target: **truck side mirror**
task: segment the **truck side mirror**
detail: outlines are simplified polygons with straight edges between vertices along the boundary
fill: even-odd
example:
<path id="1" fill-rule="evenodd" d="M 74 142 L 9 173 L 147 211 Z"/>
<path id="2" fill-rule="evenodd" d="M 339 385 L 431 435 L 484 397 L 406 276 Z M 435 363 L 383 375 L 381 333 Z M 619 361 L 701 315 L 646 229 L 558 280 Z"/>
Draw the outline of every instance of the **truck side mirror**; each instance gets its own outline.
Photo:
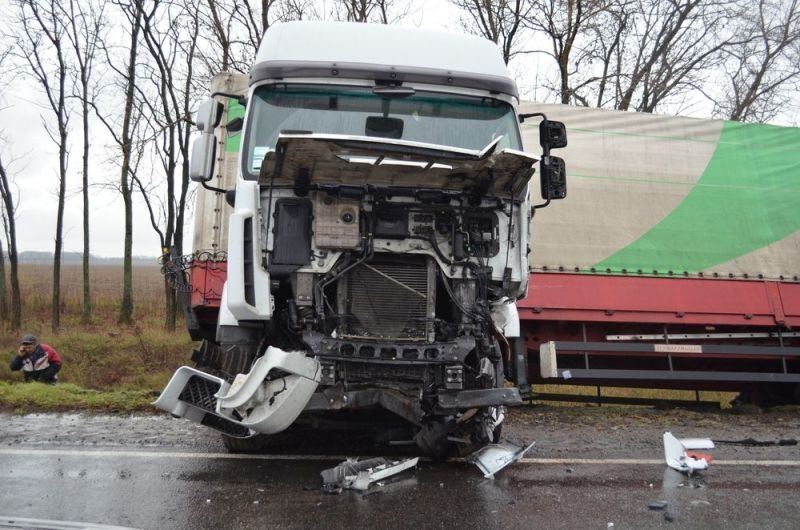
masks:
<path id="1" fill-rule="evenodd" d="M 542 148 L 547 150 L 549 149 L 562 148 L 567 146 L 567 137 L 566 128 L 563 122 L 555 121 L 545 119 L 540 122 L 540 144 Z"/>
<path id="2" fill-rule="evenodd" d="M 561 157 L 545 156 L 541 160 L 540 167 L 541 165 L 541 195 L 544 200 L 555 200 L 565 198 L 567 194 L 565 162 Z"/>
<path id="3" fill-rule="evenodd" d="M 197 182 L 207 182 L 212 179 L 213 174 L 217 140 L 213 133 L 203 132 L 200 136 L 194 139 L 191 154 L 189 168 L 189 176 L 192 181 Z"/>
<path id="4" fill-rule="evenodd" d="M 213 133 L 213 131 L 219 124 L 224 109 L 223 108 L 223 104 L 213 99 L 207 99 L 201 104 L 196 113 L 195 118 L 195 122 L 198 129 L 205 133 Z"/>
<path id="5" fill-rule="evenodd" d="M 207 182 L 212 179 L 213 175 L 217 141 L 213 130 L 218 127 L 224 110 L 223 104 L 210 97 L 200 105 L 195 116 L 195 123 L 201 134 L 193 142 L 190 160 L 189 175 L 190 179 L 195 182 Z"/>

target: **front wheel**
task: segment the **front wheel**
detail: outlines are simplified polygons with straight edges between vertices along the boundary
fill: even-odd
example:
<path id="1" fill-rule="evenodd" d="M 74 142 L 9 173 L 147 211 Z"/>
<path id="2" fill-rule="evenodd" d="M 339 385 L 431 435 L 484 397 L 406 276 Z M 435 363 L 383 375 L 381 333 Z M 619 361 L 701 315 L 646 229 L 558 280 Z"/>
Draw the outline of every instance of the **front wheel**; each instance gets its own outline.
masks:
<path id="1" fill-rule="evenodd" d="M 225 447 L 230 453 L 251 454 L 264 452 L 269 447 L 269 436 L 261 434 L 246 438 L 237 438 L 222 434 L 222 440 Z"/>

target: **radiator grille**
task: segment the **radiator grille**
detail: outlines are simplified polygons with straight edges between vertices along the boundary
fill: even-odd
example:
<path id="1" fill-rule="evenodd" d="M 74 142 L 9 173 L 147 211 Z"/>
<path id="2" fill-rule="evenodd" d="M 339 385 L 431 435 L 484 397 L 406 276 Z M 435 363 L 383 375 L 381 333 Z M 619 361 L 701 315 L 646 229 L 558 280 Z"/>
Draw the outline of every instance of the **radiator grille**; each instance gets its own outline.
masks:
<path id="1" fill-rule="evenodd" d="M 371 261 L 356 267 L 346 275 L 340 287 L 346 294 L 346 300 L 340 300 L 340 308 L 344 309 L 343 332 L 348 336 L 398 340 L 424 340 L 428 338 L 431 328 L 433 306 L 433 269 L 426 257 L 408 255 L 400 257 L 376 255 Z"/>

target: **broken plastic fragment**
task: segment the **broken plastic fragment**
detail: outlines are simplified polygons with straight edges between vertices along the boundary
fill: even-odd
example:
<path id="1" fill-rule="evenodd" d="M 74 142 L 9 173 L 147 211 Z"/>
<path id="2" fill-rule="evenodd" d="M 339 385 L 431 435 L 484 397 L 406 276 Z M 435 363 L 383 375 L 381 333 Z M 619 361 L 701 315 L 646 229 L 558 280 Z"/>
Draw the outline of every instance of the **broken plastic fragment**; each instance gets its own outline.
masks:
<path id="1" fill-rule="evenodd" d="M 713 441 L 707 438 L 678 439 L 669 432 L 665 432 L 663 436 L 665 459 L 668 466 L 676 470 L 690 474 L 694 472 L 707 469 L 711 459 L 710 455 L 692 452 L 692 450 L 703 449 L 713 449 L 714 445 Z"/>
<path id="2" fill-rule="evenodd" d="M 419 457 L 401 460 L 390 460 L 381 457 L 359 461 L 355 459 L 348 459 L 333 468 L 327 469 L 320 473 L 323 481 L 323 489 L 327 492 L 339 492 L 343 489 L 353 489 L 363 491 L 367 490 L 370 484 L 376 481 L 384 479 L 416 466 L 418 462 Z"/>
<path id="3" fill-rule="evenodd" d="M 520 459 L 534 446 L 535 442 L 526 445 L 523 443 L 514 443 L 506 441 L 496 444 L 490 444 L 480 449 L 473 453 L 468 457 L 468 461 L 476 465 L 484 474 L 484 478 L 494 478 L 495 474 L 504 468 Z"/>

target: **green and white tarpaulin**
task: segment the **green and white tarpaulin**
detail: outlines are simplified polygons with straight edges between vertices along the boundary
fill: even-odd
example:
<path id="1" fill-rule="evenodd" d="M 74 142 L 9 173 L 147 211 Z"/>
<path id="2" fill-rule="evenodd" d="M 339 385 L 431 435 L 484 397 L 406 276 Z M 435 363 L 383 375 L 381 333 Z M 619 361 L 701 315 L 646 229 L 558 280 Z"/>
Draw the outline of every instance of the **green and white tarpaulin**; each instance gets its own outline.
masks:
<path id="1" fill-rule="evenodd" d="M 533 224 L 532 269 L 609 273 L 675 274 L 761 277 L 792 280 L 800 274 L 800 129 L 794 128 L 593 109 L 565 106 L 524 103 L 519 112 L 545 112 L 550 119 L 562 121 L 567 125 L 569 147 L 553 153 L 565 159 L 568 178 L 568 197 L 536 212 Z M 538 152 L 538 119 L 531 119 L 522 125 L 524 146 L 528 152 Z"/>

